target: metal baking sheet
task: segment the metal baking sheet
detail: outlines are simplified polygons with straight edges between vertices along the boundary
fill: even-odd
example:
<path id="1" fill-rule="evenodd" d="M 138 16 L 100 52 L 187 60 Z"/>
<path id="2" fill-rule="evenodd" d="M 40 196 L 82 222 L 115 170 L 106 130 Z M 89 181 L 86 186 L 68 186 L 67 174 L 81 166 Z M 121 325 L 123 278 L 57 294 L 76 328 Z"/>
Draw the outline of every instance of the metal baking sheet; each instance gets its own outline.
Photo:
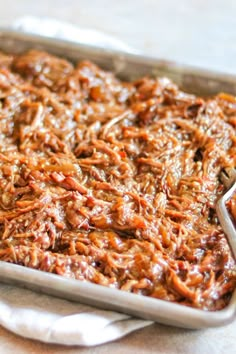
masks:
<path id="1" fill-rule="evenodd" d="M 86 282 L 79 281 L 5 262 L 0 261 L 0 281 L 25 287 L 41 292 L 75 301 L 79 301 L 93 306 L 127 313 L 139 317 L 170 325 L 188 328 L 201 328 L 221 326 L 234 320 L 236 309 L 236 290 L 234 293 L 228 306 L 222 310 L 213 312 L 196 309 L 162 300 L 147 297 Z M 206 95 L 212 95 L 220 91 L 236 94 L 236 77 L 197 69 L 157 59 L 87 46 L 67 41 L 26 34 L 0 28 L 0 50 L 12 53 L 19 53 L 34 48 L 45 50 L 73 61 L 88 59 L 93 61 L 105 69 L 112 71 L 122 78 L 128 80 L 147 75 L 166 76 L 174 80 L 181 88 L 190 92 Z M 236 253 L 236 249 L 232 250 Z"/>

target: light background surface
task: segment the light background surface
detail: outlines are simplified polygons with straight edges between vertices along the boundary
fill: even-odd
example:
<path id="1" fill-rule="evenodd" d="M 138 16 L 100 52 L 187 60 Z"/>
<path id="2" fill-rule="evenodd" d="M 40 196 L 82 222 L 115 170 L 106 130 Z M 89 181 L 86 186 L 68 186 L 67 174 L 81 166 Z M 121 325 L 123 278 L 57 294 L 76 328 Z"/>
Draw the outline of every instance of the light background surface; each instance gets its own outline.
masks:
<path id="1" fill-rule="evenodd" d="M 175 60 L 181 62 L 214 69 L 236 74 L 236 2 L 232 0 L 122 0 L 37 0 L 0 0 L 0 24 L 6 24 L 18 17 L 27 14 L 42 16 L 51 16 L 77 24 L 105 31 L 118 37 L 129 44 L 147 54 Z"/>
<path id="2" fill-rule="evenodd" d="M 172 0 L 121 0 L 117 1 L 105 0 L 0 0 L 0 25 L 8 24 L 18 17 L 25 15 L 48 16 L 67 21 L 86 27 L 102 30 L 119 38 L 135 48 L 148 55 L 174 60 L 184 63 L 220 71 L 236 74 L 236 0 L 184 0 L 180 1 Z M 69 348 L 52 345 L 47 345 L 18 337 L 0 327 L 0 353 L 6 354 L 15 353 L 21 354 L 36 353 L 59 353 L 110 354 L 131 353 L 200 354 L 207 354 L 236 353 L 236 323 L 230 325 L 223 328 L 200 331 L 188 331 L 181 329 L 167 327 L 156 324 L 132 334 L 116 342 L 93 348 Z"/>

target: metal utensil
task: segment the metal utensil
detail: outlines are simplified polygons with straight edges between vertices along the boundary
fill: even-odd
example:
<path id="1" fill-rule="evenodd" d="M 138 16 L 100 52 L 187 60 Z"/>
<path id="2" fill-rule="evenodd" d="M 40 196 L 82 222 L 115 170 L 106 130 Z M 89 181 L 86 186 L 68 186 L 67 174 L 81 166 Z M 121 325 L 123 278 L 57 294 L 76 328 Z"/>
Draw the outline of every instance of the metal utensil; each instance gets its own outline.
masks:
<path id="1" fill-rule="evenodd" d="M 217 214 L 221 225 L 223 230 L 227 236 L 232 249 L 232 251 L 234 255 L 235 258 L 236 256 L 236 230 L 233 219 L 232 218 L 229 213 L 229 211 L 226 206 L 226 202 L 232 197 L 235 192 L 236 194 L 236 170 L 235 168 L 231 168 L 226 170 L 221 173 L 221 180 L 227 189 L 228 189 L 226 193 L 221 197 L 217 203 L 216 208 Z"/>

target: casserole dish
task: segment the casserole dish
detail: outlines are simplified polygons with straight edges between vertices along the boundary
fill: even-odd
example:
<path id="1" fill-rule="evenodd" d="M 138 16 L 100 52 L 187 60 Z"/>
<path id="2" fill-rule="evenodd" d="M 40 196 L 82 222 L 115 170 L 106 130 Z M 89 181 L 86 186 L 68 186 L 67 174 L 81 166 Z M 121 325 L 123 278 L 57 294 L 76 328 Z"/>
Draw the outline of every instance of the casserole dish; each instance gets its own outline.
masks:
<path id="1" fill-rule="evenodd" d="M 15 265 L 1 262 L 0 271 L 1 276 L 4 281 L 26 286 L 58 296 L 62 296 L 69 299 L 82 301 L 94 305 L 126 312 L 133 315 L 169 324 L 193 328 L 197 328 L 220 325 L 228 322 L 233 319 L 235 308 L 235 293 L 229 305 L 221 311 L 208 312 L 161 300 L 140 296 L 79 281 L 64 278 Z M 53 54 L 61 56 L 74 62 L 79 60 L 88 59 L 102 67 L 113 72 L 118 76 L 127 80 L 133 80 L 144 75 L 159 76 L 166 76 L 172 79 L 183 89 L 189 92 L 199 93 L 203 95 L 210 95 L 222 91 L 235 93 L 235 81 L 234 77 L 215 74 L 178 65 L 145 57 L 83 46 L 65 41 L 48 39 L 43 37 L 20 34 L 14 32 L 1 30 L 0 37 L 1 51 L 18 54 L 32 48 L 47 51 Z"/>

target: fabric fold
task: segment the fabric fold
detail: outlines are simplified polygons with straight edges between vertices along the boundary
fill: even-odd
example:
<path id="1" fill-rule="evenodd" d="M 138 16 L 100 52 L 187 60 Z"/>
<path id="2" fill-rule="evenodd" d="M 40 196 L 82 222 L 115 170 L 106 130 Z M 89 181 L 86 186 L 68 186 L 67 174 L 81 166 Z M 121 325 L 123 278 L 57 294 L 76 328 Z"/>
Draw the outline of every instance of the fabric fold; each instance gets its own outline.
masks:
<path id="1" fill-rule="evenodd" d="M 128 315 L 94 308 L 83 304 L 68 301 L 42 294 L 38 294 L 33 291 L 3 284 L 0 284 L 0 325 L 21 336 L 49 343 L 54 343 L 66 345 L 76 345 L 91 346 L 100 344 L 115 340 L 124 336 L 131 332 L 152 324 L 152 322 L 134 318 Z"/>

